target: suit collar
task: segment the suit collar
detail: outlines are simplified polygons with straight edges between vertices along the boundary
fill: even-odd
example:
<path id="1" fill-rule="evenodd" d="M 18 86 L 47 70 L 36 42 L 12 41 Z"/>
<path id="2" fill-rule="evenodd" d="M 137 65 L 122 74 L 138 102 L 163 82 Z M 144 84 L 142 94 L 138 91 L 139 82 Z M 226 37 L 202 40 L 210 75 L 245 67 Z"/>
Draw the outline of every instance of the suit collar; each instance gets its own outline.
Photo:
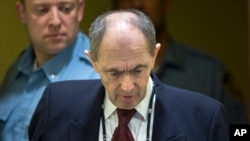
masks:
<path id="1" fill-rule="evenodd" d="M 91 104 L 87 107 L 85 107 L 86 110 L 83 109 L 83 111 L 79 117 L 79 118 L 72 120 L 70 124 L 69 131 L 69 135 L 70 141 L 74 141 L 91 140 L 91 141 L 98 140 L 99 132 L 99 128 L 101 113 L 102 105 L 105 93 L 104 87 L 102 85 L 100 80 L 98 80 L 96 85 L 94 86 L 93 87 L 94 90 L 95 88 L 98 94 L 93 95 L 96 96 L 88 102 Z"/>
<path id="2" fill-rule="evenodd" d="M 168 89 L 165 89 L 164 85 L 154 73 L 151 73 L 151 76 L 153 79 L 155 87 L 155 91 L 156 97 L 154 114 L 153 133 L 153 141 L 170 141 L 168 140 L 175 141 L 180 141 L 185 140 L 185 133 L 180 127 L 178 122 L 176 118 L 174 118 L 173 113 L 176 112 L 173 106 L 169 100 L 168 97 L 168 93 L 169 93 Z"/>

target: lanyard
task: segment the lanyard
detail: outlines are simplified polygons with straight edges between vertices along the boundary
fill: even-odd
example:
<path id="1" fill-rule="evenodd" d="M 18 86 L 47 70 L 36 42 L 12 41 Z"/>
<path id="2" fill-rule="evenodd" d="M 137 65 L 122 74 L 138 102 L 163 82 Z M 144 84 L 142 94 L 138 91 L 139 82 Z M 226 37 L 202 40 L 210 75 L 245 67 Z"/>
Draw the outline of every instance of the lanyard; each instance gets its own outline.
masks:
<path id="1" fill-rule="evenodd" d="M 150 139 L 150 130 L 151 120 L 152 112 L 153 100 L 155 93 L 154 87 L 153 86 L 153 90 L 150 98 L 148 110 L 148 116 L 147 114 L 148 119 L 147 124 L 147 128 L 146 135 L 147 133 L 146 140 L 147 141 L 151 140 Z M 104 108 L 104 104 L 102 107 L 102 114 L 101 116 L 102 120 L 103 136 L 103 141 L 106 141 L 106 130 L 105 121 Z"/>

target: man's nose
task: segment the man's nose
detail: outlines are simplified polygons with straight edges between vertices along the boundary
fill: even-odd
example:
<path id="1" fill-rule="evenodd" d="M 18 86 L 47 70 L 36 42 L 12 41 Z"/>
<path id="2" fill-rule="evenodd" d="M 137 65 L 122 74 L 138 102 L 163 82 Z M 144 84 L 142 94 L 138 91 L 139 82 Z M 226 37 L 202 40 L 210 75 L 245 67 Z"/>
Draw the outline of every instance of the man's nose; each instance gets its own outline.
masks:
<path id="1" fill-rule="evenodd" d="M 50 19 L 49 23 L 51 26 L 56 27 L 60 26 L 61 25 L 60 12 L 59 14 L 60 11 L 56 8 L 52 8 L 50 12 L 50 17 L 49 21 Z"/>
<path id="2" fill-rule="evenodd" d="M 127 73 L 125 74 L 124 74 L 122 79 L 121 82 L 121 89 L 125 92 L 131 92 L 133 90 L 134 86 L 134 82 L 132 76 L 129 76 L 131 75 Z"/>

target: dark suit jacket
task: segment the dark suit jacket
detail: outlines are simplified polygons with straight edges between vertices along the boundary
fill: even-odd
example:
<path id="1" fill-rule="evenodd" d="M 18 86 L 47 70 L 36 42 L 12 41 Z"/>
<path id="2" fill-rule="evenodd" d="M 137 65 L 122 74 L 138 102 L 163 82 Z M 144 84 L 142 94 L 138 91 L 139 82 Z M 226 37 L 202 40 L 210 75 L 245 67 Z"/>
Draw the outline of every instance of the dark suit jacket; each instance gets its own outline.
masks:
<path id="1" fill-rule="evenodd" d="M 31 141 L 98 141 L 101 112 L 101 106 L 103 102 L 105 91 L 103 86 L 100 80 L 75 80 L 71 81 L 59 82 L 51 84 L 47 87 L 41 100 L 35 112 L 29 127 L 29 137 Z M 153 141 L 228 141 L 226 124 L 224 114 L 224 110 L 222 104 L 204 95 L 168 86 L 160 82 L 156 76 L 153 73 L 152 76 L 155 86 L 156 99 L 153 126 Z"/>

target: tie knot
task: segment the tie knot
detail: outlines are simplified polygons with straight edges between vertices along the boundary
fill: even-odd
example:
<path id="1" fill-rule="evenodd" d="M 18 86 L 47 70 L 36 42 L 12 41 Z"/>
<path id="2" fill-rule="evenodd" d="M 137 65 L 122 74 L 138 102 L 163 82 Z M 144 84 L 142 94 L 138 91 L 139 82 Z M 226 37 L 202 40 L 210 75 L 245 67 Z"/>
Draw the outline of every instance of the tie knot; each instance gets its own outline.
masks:
<path id="1" fill-rule="evenodd" d="M 119 122 L 119 126 L 127 126 L 127 125 L 134 114 L 135 114 L 136 110 L 134 109 L 124 110 L 126 109 L 117 109 Z"/>

